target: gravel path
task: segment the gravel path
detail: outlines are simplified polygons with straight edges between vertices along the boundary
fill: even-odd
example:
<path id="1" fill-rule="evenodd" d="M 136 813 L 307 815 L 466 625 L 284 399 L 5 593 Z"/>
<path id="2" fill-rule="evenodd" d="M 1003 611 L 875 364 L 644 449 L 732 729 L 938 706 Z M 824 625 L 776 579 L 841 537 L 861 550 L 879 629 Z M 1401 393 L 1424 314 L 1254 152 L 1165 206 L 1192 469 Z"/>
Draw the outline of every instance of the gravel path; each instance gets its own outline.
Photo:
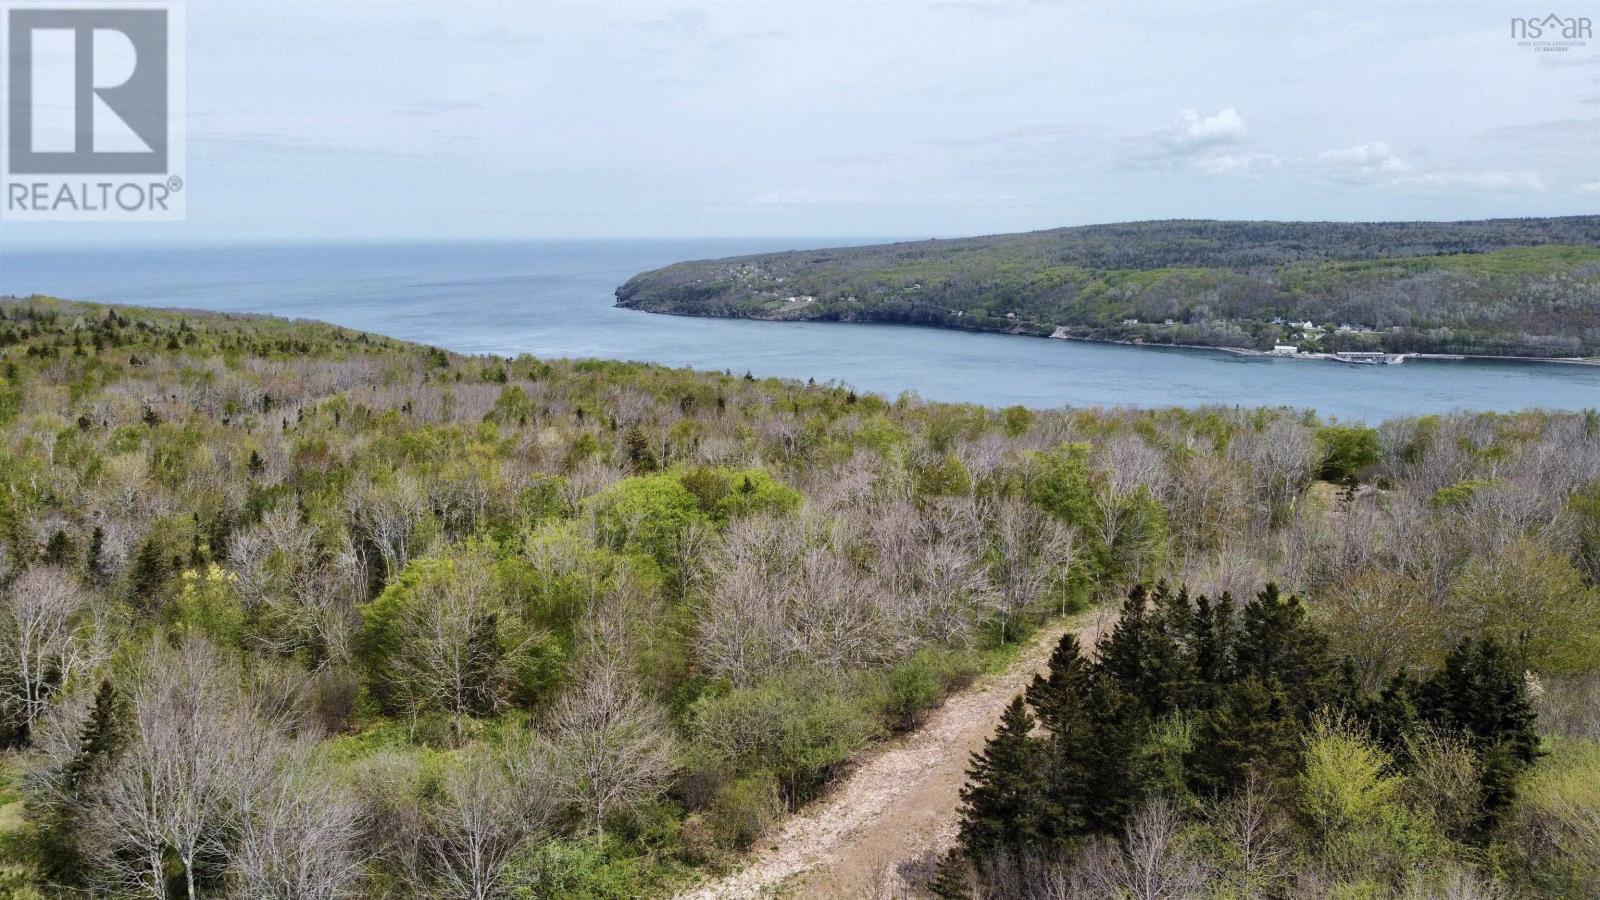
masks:
<path id="1" fill-rule="evenodd" d="M 903 896 L 905 889 L 898 868 L 948 848 L 954 841 L 959 793 L 972 752 L 980 750 L 998 722 L 1004 708 L 1044 665 L 1063 633 L 1075 628 L 1089 646 L 1110 622 L 1110 611 L 1087 613 L 1044 629 L 1027 644 L 1007 671 L 982 678 L 971 687 L 948 698 L 918 730 L 864 755 L 827 795 L 788 819 L 738 871 L 680 894 L 681 900 L 728 900 L 761 897 L 824 898 L 871 898 Z"/>

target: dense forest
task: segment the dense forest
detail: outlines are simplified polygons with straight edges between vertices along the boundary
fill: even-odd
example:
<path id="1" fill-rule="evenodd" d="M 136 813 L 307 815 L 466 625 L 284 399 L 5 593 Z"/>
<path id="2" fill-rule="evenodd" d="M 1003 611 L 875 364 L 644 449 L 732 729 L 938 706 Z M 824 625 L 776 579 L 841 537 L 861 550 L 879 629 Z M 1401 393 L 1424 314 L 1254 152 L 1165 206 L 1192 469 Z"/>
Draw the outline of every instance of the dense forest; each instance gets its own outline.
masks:
<path id="1" fill-rule="evenodd" d="M 733 866 L 788 813 L 813 799 L 865 748 L 916 726 L 943 698 L 996 667 L 1041 624 L 1101 604 L 1121 611 L 1116 628 L 1094 648 L 1067 640 L 973 765 L 958 842 L 906 876 L 905 893 L 992 897 L 1595 897 L 1600 879 L 1600 413 L 1465 414 L 1350 425 L 1292 409 L 991 409 L 858 394 L 847 387 L 613 362 L 468 357 L 316 323 L 32 299 L 0 300 L 0 881 L 14 897 L 507 898 L 662 896 Z M 1590 223 L 1565 220 L 1501 229 L 1418 230 L 1416 245 L 1490 251 L 1494 241 L 1569 243 Z M 1365 252 L 1354 226 L 1337 252 Z"/>
<path id="2" fill-rule="evenodd" d="M 636 276 L 617 290 L 618 305 L 654 312 L 711 316 L 893 322 L 1037 335 L 1266 350 L 1285 342 L 1309 351 L 1370 350 L 1559 357 L 1600 355 L 1600 216 L 1437 223 L 1327 223 L 1178 220 L 1075 227 L 1019 234 L 767 254 L 677 264 Z"/>

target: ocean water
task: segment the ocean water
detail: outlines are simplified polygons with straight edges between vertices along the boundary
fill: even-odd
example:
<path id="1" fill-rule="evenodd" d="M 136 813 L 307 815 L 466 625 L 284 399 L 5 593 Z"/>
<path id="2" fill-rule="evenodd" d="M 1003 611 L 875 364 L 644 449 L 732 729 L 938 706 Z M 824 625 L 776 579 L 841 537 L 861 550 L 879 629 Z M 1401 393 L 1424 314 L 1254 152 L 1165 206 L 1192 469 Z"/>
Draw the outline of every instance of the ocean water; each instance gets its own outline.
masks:
<path id="1" fill-rule="evenodd" d="M 74 299 L 312 318 L 468 353 L 624 359 L 839 383 L 892 396 L 910 390 L 927 399 L 1028 407 L 1258 405 L 1312 408 L 1325 417 L 1370 421 L 1429 412 L 1600 407 L 1600 368 L 1531 363 L 1412 361 L 1400 366 L 1348 366 L 1327 362 L 1242 358 L 1215 352 L 1112 346 L 888 325 L 764 322 L 667 317 L 614 308 L 613 290 L 631 275 L 672 261 L 840 243 L 787 240 L 688 240 L 413 244 L 284 244 L 57 251 L 0 249 L 0 295 L 44 294 Z"/>

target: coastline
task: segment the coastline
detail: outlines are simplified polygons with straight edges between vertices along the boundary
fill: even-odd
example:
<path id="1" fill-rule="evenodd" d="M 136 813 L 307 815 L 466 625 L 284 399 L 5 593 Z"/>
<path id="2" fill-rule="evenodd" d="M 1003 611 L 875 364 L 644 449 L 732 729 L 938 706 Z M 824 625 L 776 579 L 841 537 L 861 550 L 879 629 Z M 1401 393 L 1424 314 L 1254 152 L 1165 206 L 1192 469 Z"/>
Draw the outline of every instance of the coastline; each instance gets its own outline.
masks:
<path id="1" fill-rule="evenodd" d="M 830 319 L 810 317 L 738 315 L 722 316 L 675 311 L 648 309 L 616 302 L 613 307 L 647 314 L 696 319 L 734 319 L 772 323 L 801 322 L 844 325 L 880 324 L 927 328 L 937 330 L 1049 339 L 1147 349 L 1171 349 L 1223 353 L 1238 357 L 1304 361 L 1334 362 L 1346 365 L 1359 364 L 1333 358 L 1333 354 L 1312 354 L 1280 355 L 1252 348 L 1174 343 L 1158 343 L 1138 340 L 1103 338 L 1061 333 L 1064 327 L 1017 320 L 1013 328 L 966 327 L 925 323 L 851 319 Z M 1404 352 L 1390 355 L 1407 360 L 1471 362 L 1537 363 L 1600 367 L 1600 357 L 1549 357 L 1481 354 Z"/>

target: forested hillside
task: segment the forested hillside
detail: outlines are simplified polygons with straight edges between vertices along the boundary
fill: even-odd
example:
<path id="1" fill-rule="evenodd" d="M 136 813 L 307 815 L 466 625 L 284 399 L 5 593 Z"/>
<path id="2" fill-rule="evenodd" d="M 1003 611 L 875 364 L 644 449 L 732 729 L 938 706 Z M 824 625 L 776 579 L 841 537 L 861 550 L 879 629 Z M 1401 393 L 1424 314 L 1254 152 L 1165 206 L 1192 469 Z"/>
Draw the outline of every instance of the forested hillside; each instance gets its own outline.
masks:
<path id="1" fill-rule="evenodd" d="M 1044 622 L 1147 586 L 1096 664 L 1063 646 L 1055 673 L 1007 718 L 1006 739 L 975 774 L 960 848 L 906 879 L 912 892 L 1007 891 L 1018 885 L 1111 885 L 1049 896 L 1123 896 L 1148 834 L 1163 838 L 1173 896 L 1593 896 L 1600 892 L 1600 415 L 1532 411 L 1333 426 L 1297 410 L 1001 410 L 854 394 L 849 388 L 611 362 L 467 357 L 320 324 L 32 299 L 0 300 L 0 883 L 15 896 L 326 898 L 616 898 L 662 895 L 732 865 L 786 813 L 814 798 L 858 751 L 909 728 Z M 1015 801 L 1016 783 L 1074 815 L 1042 825 L 1038 807 L 990 802 L 986 784 Z M 1082 736 L 1110 721 L 1122 759 Z"/>
<path id="2" fill-rule="evenodd" d="M 617 290 L 618 305 L 647 311 L 691 315 L 916 323 L 970 329 L 1099 339 L 1268 349 L 1281 342 L 1316 351 L 1373 350 L 1556 357 L 1600 354 L 1600 216 L 1445 223 L 1246 222 L 1185 220 L 1086 226 L 1018 234 L 781 253 L 681 263 L 636 276 Z"/>

